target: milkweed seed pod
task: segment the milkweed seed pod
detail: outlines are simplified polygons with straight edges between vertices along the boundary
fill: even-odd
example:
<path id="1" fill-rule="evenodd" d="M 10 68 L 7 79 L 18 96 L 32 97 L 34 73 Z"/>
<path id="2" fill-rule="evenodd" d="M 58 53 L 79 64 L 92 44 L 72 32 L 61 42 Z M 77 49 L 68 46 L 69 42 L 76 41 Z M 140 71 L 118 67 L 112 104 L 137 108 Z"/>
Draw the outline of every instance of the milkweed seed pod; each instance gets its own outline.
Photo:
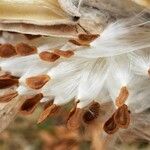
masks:
<path id="1" fill-rule="evenodd" d="M 2 31 L 0 35 L 0 123 L 0 131 L 4 130 L 15 117 L 19 113 L 26 115 L 33 113 L 37 106 L 42 103 L 46 104 L 37 122 L 41 123 L 49 117 L 57 115 L 63 106 L 73 100 L 74 105 L 68 114 L 66 122 L 68 130 L 78 129 L 81 125 L 89 126 L 100 121 L 101 127 L 101 131 L 104 137 L 116 135 L 133 128 L 139 129 L 138 116 L 150 108 L 150 103 L 149 99 L 150 93 L 150 17 L 149 8 L 141 6 L 130 0 L 119 1 L 117 0 L 56 0 L 23 0 L 16 0 L 12 1 L 8 0 L 0 0 L 0 30 Z M 106 107 L 104 111 L 100 110 L 104 107 L 100 107 L 107 103 L 111 103 L 110 107 Z M 140 125 L 144 125 L 145 120 Z M 147 118 L 148 113 L 144 114 Z"/>

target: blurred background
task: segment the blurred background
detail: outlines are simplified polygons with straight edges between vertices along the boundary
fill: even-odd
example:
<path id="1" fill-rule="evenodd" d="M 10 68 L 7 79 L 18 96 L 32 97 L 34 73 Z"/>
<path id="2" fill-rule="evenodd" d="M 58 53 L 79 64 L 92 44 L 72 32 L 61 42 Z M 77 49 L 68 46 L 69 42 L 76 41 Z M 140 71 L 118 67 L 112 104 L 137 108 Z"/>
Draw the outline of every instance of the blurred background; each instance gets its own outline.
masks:
<path id="1" fill-rule="evenodd" d="M 0 150 L 100 150 L 98 145 L 99 145 L 98 141 L 99 143 L 98 137 L 93 137 L 96 135 L 94 134 L 89 133 L 82 128 L 78 131 L 68 131 L 65 126 L 66 113 L 65 108 L 62 114 L 57 116 L 55 118 L 49 118 L 48 120 L 41 124 L 37 124 L 37 119 L 41 111 L 39 107 L 33 114 L 29 116 L 25 116 L 19 115 L 15 120 L 15 121 L 10 124 L 9 128 L 4 131 L 0 134 Z M 150 143 L 149 143 L 145 141 L 133 141 L 127 144 L 123 144 L 119 142 L 117 143 L 115 148 L 119 150 L 150 150 Z"/>

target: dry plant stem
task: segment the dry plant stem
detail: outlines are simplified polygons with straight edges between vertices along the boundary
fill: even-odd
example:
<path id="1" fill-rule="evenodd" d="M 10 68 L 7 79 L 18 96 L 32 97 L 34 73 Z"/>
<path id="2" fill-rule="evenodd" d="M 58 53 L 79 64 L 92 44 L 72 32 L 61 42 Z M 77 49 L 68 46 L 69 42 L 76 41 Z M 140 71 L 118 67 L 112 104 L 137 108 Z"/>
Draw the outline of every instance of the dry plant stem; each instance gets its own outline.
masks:
<path id="1" fill-rule="evenodd" d="M 108 136 L 104 138 L 103 135 L 103 131 L 104 133 L 103 128 L 103 123 L 101 122 L 102 123 L 98 123 L 98 125 L 93 124 L 92 130 L 91 134 L 92 132 L 92 146 L 93 150 L 108 150 L 109 144 L 111 141 L 110 141 L 112 136 L 114 135 L 106 135 Z M 96 127 L 97 126 L 99 127 Z"/>

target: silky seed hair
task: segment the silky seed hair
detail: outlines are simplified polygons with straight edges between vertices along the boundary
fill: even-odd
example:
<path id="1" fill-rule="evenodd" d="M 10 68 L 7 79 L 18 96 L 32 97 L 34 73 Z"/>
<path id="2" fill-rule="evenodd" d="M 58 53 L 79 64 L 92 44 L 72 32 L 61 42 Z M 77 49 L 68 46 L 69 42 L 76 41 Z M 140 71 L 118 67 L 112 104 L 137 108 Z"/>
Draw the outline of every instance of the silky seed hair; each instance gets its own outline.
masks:
<path id="1" fill-rule="evenodd" d="M 123 1 L 111 0 L 92 0 L 94 1 L 86 0 L 80 1 L 60 0 L 56 1 L 52 0 L 25 1 L 19 0 L 12 1 L 2 0 L 0 3 L 0 11 L 5 12 L 0 14 L 0 30 L 2 30 L 0 37 L 0 120 L 2 123 L 0 126 L 0 131 L 4 130 L 15 117 L 19 113 L 26 115 L 32 114 L 37 107 L 42 103 L 47 104 L 43 109 L 36 123 L 41 123 L 52 116 L 56 116 L 64 105 L 72 101 L 74 105 L 68 114 L 66 121 L 66 127 L 70 130 L 78 130 L 82 125 L 89 126 L 100 120 L 101 134 L 121 135 L 124 128 L 127 132 L 132 129 L 138 133 L 141 129 L 136 119 L 150 107 L 149 98 L 150 94 L 149 92 L 150 86 L 149 82 L 150 74 L 150 42 L 149 2 L 145 0 L 141 2 L 128 0 Z M 101 106 L 107 103 L 112 103 L 101 115 Z M 143 119 L 140 125 L 144 124 L 147 121 Z M 114 111 L 109 112 L 112 106 Z M 144 114 L 147 118 L 148 113 Z M 142 136 L 147 139 L 148 136 Z M 6 13 L 5 8 L 8 8 Z"/>

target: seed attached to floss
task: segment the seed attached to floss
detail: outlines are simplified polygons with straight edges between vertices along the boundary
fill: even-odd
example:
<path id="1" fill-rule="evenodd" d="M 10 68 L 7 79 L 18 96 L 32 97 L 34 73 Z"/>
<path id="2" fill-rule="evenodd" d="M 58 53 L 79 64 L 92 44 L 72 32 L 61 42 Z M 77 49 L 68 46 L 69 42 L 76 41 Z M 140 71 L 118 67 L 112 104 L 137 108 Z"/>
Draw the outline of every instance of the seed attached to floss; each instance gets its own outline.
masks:
<path id="1" fill-rule="evenodd" d="M 24 43 L 20 43 L 16 45 L 16 50 L 17 54 L 21 56 L 25 56 L 37 53 L 37 51 L 36 47 L 34 47 Z"/>
<path id="2" fill-rule="evenodd" d="M 43 97 L 43 96 L 41 93 L 36 95 L 31 98 L 27 99 L 22 105 L 20 109 L 20 112 L 23 114 L 27 115 L 32 113 L 35 109 L 37 105 Z"/>
<path id="3" fill-rule="evenodd" d="M 60 109 L 60 106 L 58 106 L 54 104 L 51 105 L 44 110 L 41 114 L 38 120 L 38 123 L 41 123 L 47 119 L 47 118 L 52 116 L 58 113 Z"/>
<path id="4" fill-rule="evenodd" d="M 104 131 L 109 134 L 113 134 L 118 131 L 119 128 L 114 119 L 114 113 L 105 123 L 103 127 Z"/>
<path id="5" fill-rule="evenodd" d="M 0 77 L 0 89 L 2 89 L 10 87 L 16 85 L 18 85 L 18 78 L 10 75 L 4 75 Z"/>
<path id="6" fill-rule="evenodd" d="M 116 99 L 115 101 L 117 106 L 119 107 L 123 105 L 127 99 L 129 95 L 129 91 L 128 91 L 127 87 L 122 87 L 120 91 L 119 95 Z"/>
<path id="7" fill-rule="evenodd" d="M 13 56 L 17 54 L 15 50 L 15 47 L 10 44 L 4 44 L 0 45 L 0 57 L 4 58 L 8 58 Z"/>
<path id="8" fill-rule="evenodd" d="M 79 102 L 80 101 L 76 101 L 74 105 L 71 109 L 67 118 L 67 121 L 71 118 L 74 113 L 75 113 L 77 105 Z"/>
<path id="9" fill-rule="evenodd" d="M 149 68 L 148 72 L 149 78 L 150 76 L 150 70 Z"/>
<path id="10" fill-rule="evenodd" d="M 114 118 L 117 125 L 121 128 L 126 128 L 124 129 L 128 128 L 130 121 L 130 111 L 128 110 L 128 106 L 124 104 L 123 106 L 122 104 L 122 106 L 118 108 L 114 115 Z"/>
<path id="11" fill-rule="evenodd" d="M 79 128 L 80 126 L 81 119 L 83 114 L 83 110 L 79 108 L 75 108 L 77 109 L 73 110 L 69 118 L 68 119 L 67 124 L 67 128 L 70 130 L 74 130 Z"/>
<path id="12" fill-rule="evenodd" d="M 53 51 L 55 52 L 54 53 L 58 55 L 63 57 L 68 58 L 74 55 L 74 52 L 70 50 L 65 51 L 57 49 Z"/>
<path id="13" fill-rule="evenodd" d="M 30 77 L 26 79 L 26 83 L 30 88 L 35 89 L 39 89 L 43 87 L 50 79 L 51 78 L 47 75 L 40 75 L 36 76 Z"/>
<path id="14" fill-rule="evenodd" d="M 79 34 L 78 37 L 78 39 L 72 39 L 68 41 L 78 46 L 90 46 L 90 43 L 94 40 L 100 35 L 97 34 Z"/>
<path id="15" fill-rule="evenodd" d="M 98 118 L 100 110 L 100 104 L 97 102 L 93 102 L 93 104 L 91 104 L 89 108 L 88 107 L 88 111 L 87 109 L 83 115 L 83 121 L 88 124 L 92 122 L 93 121 Z"/>
<path id="16" fill-rule="evenodd" d="M 89 42 L 89 43 L 93 41 L 94 40 L 99 37 L 99 34 L 79 34 L 78 36 L 79 40 Z"/>
<path id="17" fill-rule="evenodd" d="M 14 98 L 18 96 L 18 93 L 16 92 L 11 92 L 13 93 L 9 93 L 2 96 L 0 96 L 0 103 L 6 103 L 10 101 Z"/>
<path id="18" fill-rule="evenodd" d="M 42 36 L 41 35 L 37 35 L 25 34 L 25 37 L 29 40 L 33 40 L 38 38 Z"/>
<path id="19" fill-rule="evenodd" d="M 40 59 L 44 61 L 51 62 L 55 62 L 58 58 L 59 60 L 60 56 L 54 53 L 49 52 L 45 51 L 43 53 L 42 51 L 39 55 Z"/>

